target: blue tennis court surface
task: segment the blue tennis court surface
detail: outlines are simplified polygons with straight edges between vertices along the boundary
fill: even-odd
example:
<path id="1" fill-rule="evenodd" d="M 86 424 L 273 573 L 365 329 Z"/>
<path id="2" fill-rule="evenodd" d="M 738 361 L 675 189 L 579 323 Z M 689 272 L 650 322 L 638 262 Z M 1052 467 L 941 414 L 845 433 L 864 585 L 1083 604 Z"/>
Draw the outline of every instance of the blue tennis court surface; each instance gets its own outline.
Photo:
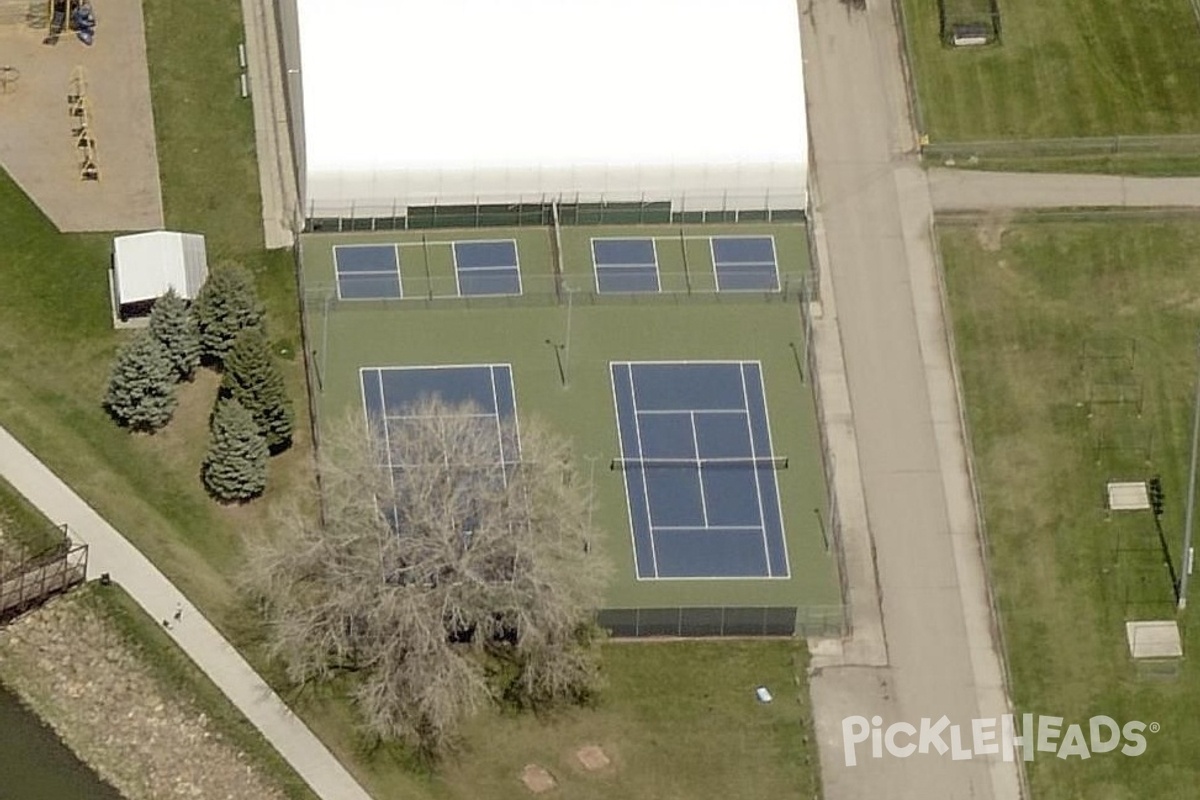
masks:
<path id="1" fill-rule="evenodd" d="M 652 238 L 619 239 L 613 238 L 594 238 L 591 243 L 595 268 L 597 291 L 601 293 L 625 293 L 656 292 L 660 291 L 659 273 L 655 243 Z"/>
<path id="2" fill-rule="evenodd" d="M 611 370 L 621 451 L 638 578 L 786 578 L 789 574 L 776 472 L 781 463 L 772 452 L 761 369 L 757 362 L 613 362 Z"/>
<path id="3" fill-rule="evenodd" d="M 711 237 L 712 256 L 716 278 L 716 283 L 718 291 L 778 291 L 779 284 L 776 253 L 773 237 L 737 236 Z"/>
<path id="4" fill-rule="evenodd" d="M 398 249 L 395 245 L 337 245 L 333 248 L 339 299 L 385 299 L 402 297 Z"/>
<path id="5" fill-rule="evenodd" d="M 454 259 L 459 294 L 463 296 L 518 295 L 522 292 L 516 241 L 512 240 L 492 241 L 460 241 L 453 244 Z"/>
<path id="6" fill-rule="evenodd" d="M 486 428 L 496 430 L 495 467 L 489 471 L 492 479 L 505 480 L 508 469 L 519 460 L 520 446 L 515 417 L 515 397 L 511 366 L 493 365 L 364 368 L 360 372 L 365 412 L 372 428 L 383 438 L 388 461 L 384 466 L 394 478 L 406 463 L 404 427 L 414 419 L 414 407 L 435 397 L 448 405 L 469 407 L 469 415 Z"/>

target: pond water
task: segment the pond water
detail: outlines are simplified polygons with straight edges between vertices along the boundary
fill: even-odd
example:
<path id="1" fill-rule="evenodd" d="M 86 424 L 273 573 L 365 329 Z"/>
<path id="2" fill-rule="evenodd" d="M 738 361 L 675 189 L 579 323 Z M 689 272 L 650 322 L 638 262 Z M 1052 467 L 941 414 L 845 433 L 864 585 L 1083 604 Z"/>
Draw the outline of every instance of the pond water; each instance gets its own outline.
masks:
<path id="1" fill-rule="evenodd" d="M 35 716 L 19 703 L 15 696 L 0 687 L 0 800 L 121 800 L 121 795 L 83 763 Z"/>

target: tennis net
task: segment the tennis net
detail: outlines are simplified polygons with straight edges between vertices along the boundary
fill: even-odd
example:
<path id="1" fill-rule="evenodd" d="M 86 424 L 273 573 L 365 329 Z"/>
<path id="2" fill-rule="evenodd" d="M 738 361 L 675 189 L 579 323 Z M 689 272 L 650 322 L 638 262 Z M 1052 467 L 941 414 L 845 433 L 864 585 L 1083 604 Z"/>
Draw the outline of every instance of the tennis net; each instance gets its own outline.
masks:
<path id="1" fill-rule="evenodd" d="M 610 470 L 649 469 L 657 468 L 726 469 L 768 469 L 779 470 L 788 468 L 788 457 L 748 457 L 744 458 L 650 458 L 646 459 L 628 458 L 613 458 L 610 462 Z"/>

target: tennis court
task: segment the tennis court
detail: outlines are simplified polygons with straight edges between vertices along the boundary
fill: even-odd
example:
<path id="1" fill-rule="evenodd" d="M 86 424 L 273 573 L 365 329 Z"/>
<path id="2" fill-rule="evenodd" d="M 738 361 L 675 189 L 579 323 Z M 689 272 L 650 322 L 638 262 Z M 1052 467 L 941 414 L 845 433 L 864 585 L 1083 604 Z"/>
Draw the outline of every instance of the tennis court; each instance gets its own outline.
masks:
<path id="1" fill-rule="evenodd" d="M 710 238 L 710 243 L 718 291 L 778 291 L 779 281 L 775 245 L 772 237 L 747 236 L 723 236 Z"/>
<path id="2" fill-rule="evenodd" d="M 395 245 L 356 244 L 335 246 L 334 254 L 339 299 L 386 299 L 401 298 L 403 294 L 400 270 L 399 248 Z"/>
<path id="3" fill-rule="evenodd" d="M 654 238 L 592 238 L 591 243 L 595 271 L 597 291 L 602 293 L 621 292 L 659 292 L 661 288 L 656 247 Z"/>
<path id="4" fill-rule="evenodd" d="M 403 427 L 414 419 L 414 412 L 423 403 L 436 398 L 450 407 L 462 407 L 464 416 L 474 417 L 481 426 L 494 427 L 496 432 L 495 468 L 485 468 L 485 479 L 506 480 L 508 468 L 518 462 L 520 447 L 515 412 L 515 396 L 511 366 L 504 364 L 468 365 L 361 368 L 360 377 L 364 409 L 368 422 L 378 433 L 385 445 L 386 463 L 382 465 L 389 473 L 394 483 L 398 473 L 414 460 L 406 454 L 407 442 Z"/>
<path id="5" fill-rule="evenodd" d="M 452 243 L 459 296 L 485 296 L 518 295 L 522 292 L 517 246 L 513 239 L 490 241 L 483 240 L 471 241 L 457 241 Z"/>
<path id="6" fill-rule="evenodd" d="M 805 343 L 794 301 L 808 270 L 808 240 L 803 226 L 768 224 L 712 225 L 667 225 L 398 230 L 303 235 L 300 249 L 316 406 L 321 428 L 350 410 L 389 422 L 393 434 L 422 397 L 473 403 L 482 423 L 497 432 L 496 463 L 510 465 L 517 459 L 515 386 L 520 392 L 521 432 L 535 420 L 569 441 L 578 483 L 593 499 L 594 550 L 614 562 L 605 601 L 605 625 L 629 635 L 754 635 L 822 630 L 840 615 L 838 578 L 813 397 L 797 358 Z M 472 270 L 520 283 L 521 295 L 478 297 L 459 295 L 460 271 L 470 284 Z M 377 274 L 397 299 L 339 299 L 338 285 L 368 282 L 349 273 Z M 762 268 L 774 248 L 779 290 L 739 291 L 733 288 L 747 272 L 771 286 L 773 270 Z M 515 251 L 484 247 L 455 251 L 455 243 L 515 241 Z M 385 467 L 406 480 L 404 455 L 392 452 Z M 625 389 L 614 385 L 614 365 L 625 365 Z M 706 627 L 695 620 L 711 611 L 721 624 Z M 679 364 L 675 373 L 651 367 Z"/>
<path id="7" fill-rule="evenodd" d="M 698 271 L 705 268 L 706 264 L 690 265 L 688 241 L 700 240 L 701 246 L 707 246 L 707 256 L 712 269 L 711 284 L 716 292 L 774 292 L 780 290 L 779 270 L 774 237 L 753 235 L 693 236 L 676 236 L 629 238 L 597 237 L 591 239 L 591 252 L 595 275 L 595 285 L 597 293 L 656 293 L 663 290 L 659 256 L 659 242 L 682 255 L 686 284 L 690 289 L 695 281 L 704 286 L 704 276 L 688 274 L 694 269 Z"/>
<path id="8" fill-rule="evenodd" d="M 342 300 L 366 300 L 399 299 L 405 297 L 403 272 L 420 270 L 427 286 L 418 296 L 428 296 L 434 292 L 434 280 L 430 274 L 431 250 L 449 252 L 452 260 L 453 278 L 453 297 L 481 297 L 521 295 L 522 287 L 517 242 L 511 238 L 502 240 L 414 241 L 374 244 L 341 244 L 332 246 L 338 298 Z"/>
<path id="9" fill-rule="evenodd" d="M 611 466 L 623 470 L 638 578 L 788 578 L 789 572 L 776 471 L 787 466 L 787 459 L 775 457 L 770 435 L 761 366 L 756 361 L 721 362 L 615 362 L 610 365 L 621 455 Z"/>

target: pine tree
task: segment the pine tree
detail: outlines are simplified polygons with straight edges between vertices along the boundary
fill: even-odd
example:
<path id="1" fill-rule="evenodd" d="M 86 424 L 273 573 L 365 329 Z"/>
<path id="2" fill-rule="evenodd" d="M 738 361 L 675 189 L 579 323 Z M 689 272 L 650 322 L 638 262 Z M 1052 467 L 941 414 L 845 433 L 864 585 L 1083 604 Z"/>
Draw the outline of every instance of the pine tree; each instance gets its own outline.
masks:
<path id="1" fill-rule="evenodd" d="M 239 335 L 245 329 L 262 326 L 265 311 L 257 296 L 253 277 L 249 271 L 239 265 L 233 264 L 217 268 L 211 273 L 197 298 L 193 310 L 199 333 L 202 355 L 211 362 L 222 363 Z"/>
<path id="2" fill-rule="evenodd" d="M 174 391 L 176 375 L 169 358 L 161 343 L 147 330 L 142 330 L 119 350 L 113 365 L 104 405 L 118 422 L 134 430 L 153 432 L 169 422 L 176 406 Z"/>
<path id="3" fill-rule="evenodd" d="M 194 318 L 190 313 L 185 301 L 178 296 L 173 288 L 155 302 L 150 317 L 149 328 L 154 337 L 161 343 L 179 378 L 190 380 L 199 364 L 200 356 L 200 343 L 198 329 Z"/>
<path id="4" fill-rule="evenodd" d="M 244 501 L 260 495 L 265 488 L 269 453 L 266 442 L 259 432 L 251 413 L 235 400 L 219 398 L 211 420 L 209 448 L 201 470 L 202 480 L 208 492 L 217 499 L 223 501 Z"/>
<path id="5" fill-rule="evenodd" d="M 271 353 L 267 339 L 260 328 L 248 328 L 241 333 L 226 358 L 221 394 L 237 401 L 250 412 L 272 452 L 280 452 L 290 445 L 294 422 L 293 410 L 285 388 L 283 378 Z"/>

